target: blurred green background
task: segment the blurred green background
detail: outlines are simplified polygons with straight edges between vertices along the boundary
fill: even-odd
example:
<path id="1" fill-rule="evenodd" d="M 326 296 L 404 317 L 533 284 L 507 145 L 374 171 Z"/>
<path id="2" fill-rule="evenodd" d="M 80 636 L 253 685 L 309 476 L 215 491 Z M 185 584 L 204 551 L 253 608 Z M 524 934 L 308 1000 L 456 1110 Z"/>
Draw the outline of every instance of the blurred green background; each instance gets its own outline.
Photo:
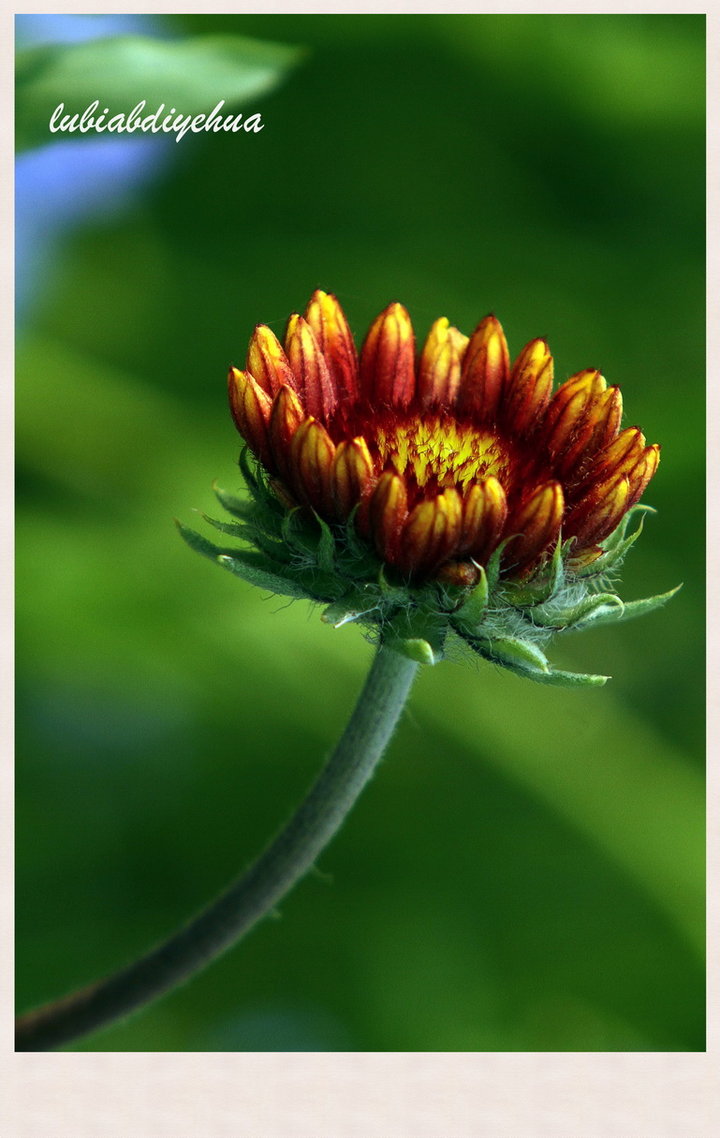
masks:
<path id="1" fill-rule="evenodd" d="M 373 316 L 393 298 L 407 304 L 420 336 L 440 314 L 468 332 L 490 310 L 502 319 L 513 353 L 538 334 L 551 342 L 558 380 L 593 365 L 624 390 L 626 420 L 663 445 L 661 468 L 646 498 L 657 510 L 625 566 L 623 595 L 630 599 L 685 585 L 671 605 L 644 620 L 557 641 L 551 657 L 558 666 L 613 675 L 604 690 L 568 691 L 539 687 L 486 665 L 459 660 L 423 672 L 388 758 L 314 873 L 241 945 L 192 982 L 138 1016 L 70 1048 L 109 1051 L 682 1051 L 704 1049 L 703 619 L 704 271 L 704 19 L 693 15 L 153 16 L 149 34 L 161 37 L 247 36 L 306 49 L 280 83 L 237 107 L 264 115 L 261 134 L 196 135 L 147 145 L 134 182 L 135 156 L 117 149 L 111 191 L 82 206 L 104 159 L 71 135 L 56 143 L 67 182 L 36 173 L 43 152 L 28 151 L 18 187 L 18 239 L 17 528 L 17 985 L 22 1010 L 112 971 L 173 930 L 251 860 L 304 793 L 347 718 L 372 653 L 353 627 L 331 630 L 304 604 L 269 598 L 192 554 L 176 535 L 172 518 L 202 528 L 195 509 L 217 513 L 211 482 L 237 490 L 239 440 L 225 406 L 227 364 L 241 364 L 255 322 L 280 329 L 317 286 L 336 292 L 359 339 Z"/>

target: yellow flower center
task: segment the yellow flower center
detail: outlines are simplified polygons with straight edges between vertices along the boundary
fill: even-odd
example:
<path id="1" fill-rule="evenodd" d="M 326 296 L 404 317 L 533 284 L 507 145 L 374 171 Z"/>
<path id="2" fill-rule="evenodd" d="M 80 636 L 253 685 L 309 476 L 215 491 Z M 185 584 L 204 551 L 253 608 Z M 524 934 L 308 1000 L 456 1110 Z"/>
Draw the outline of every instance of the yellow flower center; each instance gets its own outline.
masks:
<path id="1" fill-rule="evenodd" d="M 493 475 L 505 485 L 510 465 L 510 455 L 506 446 L 494 433 L 436 415 L 430 415 L 424 418 L 414 418 L 387 429 L 377 428 L 375 442 L 385 467 L 391 464 L 399 474 L 413 474 L 419 488 L 431 482 L 442 488 L 456 486 L 463 490 L 470 484 Z"/>

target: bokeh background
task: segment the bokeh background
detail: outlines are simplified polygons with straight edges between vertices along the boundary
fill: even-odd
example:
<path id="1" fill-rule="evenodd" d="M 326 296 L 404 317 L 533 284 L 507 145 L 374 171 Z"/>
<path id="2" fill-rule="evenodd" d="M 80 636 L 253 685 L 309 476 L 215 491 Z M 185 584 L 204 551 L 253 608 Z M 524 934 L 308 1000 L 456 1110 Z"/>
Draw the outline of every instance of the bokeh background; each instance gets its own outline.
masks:
<path id="1" fill-rule="evenodd" d="M 305 49 L 298 57 L 280 53 L 275 75 L 238 109 L 263 113 L 262 133 L 156 138 L 59 136 L 18 156 L 17 609 L 17 989 L 22 1010 L 116 969 L 175 928 L 250 861 L 303 794 L 347 718 L 372 654 L 356 629 L 330 630 L 307 605 L 267 597 L 191 553 L 175 534 L 173 516 L 202 527 L 195 510 L 216 511 L 210 483 L 239 489 L 238 440 L 225 406 L 227 364 L 240 364 L 256 321 L 278 330 L 318 285 L 339 295 L 358 337 L 391 298 L 408 305 L 420 336 L 440 314 L 468 332 L 489 310 L 501 317 L 514 353 L 536 334 L 549 338 L 559 379 L 592 365 L 623 387 L 627 418 L 664 449 L 647 501 L 658 509 L 624 567 L 624 595 L 630 599 L 685 585 L 672 604 L 647 619 L 556 641 L 557 666 L 612 674 L 605 689 L 572 692 L 536 686 L 486 665 L 452 661 L 423 672 L 388 758 L 316 870 L 246 941 L 198 978 L 143 1013 L 71 1048 L 110 1051 L 679 1051 L 704 1049 L 703 864 L 704 19 L 680 15 L 214 16 L 24 17 L 17 22 L 20 47 L 134 33 L 166 40 L 239 35 Z"/>

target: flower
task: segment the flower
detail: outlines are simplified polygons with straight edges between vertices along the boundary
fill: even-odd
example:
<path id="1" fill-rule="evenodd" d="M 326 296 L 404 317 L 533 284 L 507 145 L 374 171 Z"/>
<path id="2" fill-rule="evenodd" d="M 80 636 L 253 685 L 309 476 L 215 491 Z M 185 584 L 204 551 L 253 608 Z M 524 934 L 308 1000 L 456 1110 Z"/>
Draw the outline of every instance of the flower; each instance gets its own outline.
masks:
<path id="1" fill-rule="evenodd" d="M 676 591 L 624 604 L 612 587 L 613 575 L 643 527 L 627 530 L 659 462 L 659 446 L 648 444 L 638 426 L 621 429 L 621 392 L 594 369 L 579 371 L 553 391 L 553 360 L 544 339 L 530 340 L 512 365 L 502 327 L 493 315 L 485 317 L 468 339 L 444 317 L 434 322 L 418 355 L 410 316 L 400 303 L 391 303 L 373 322 L 358 355 L 346 318 L 335 296 L 317 290 L 303 314 L 290 316 L 283 345 L 266 324 L 255 327 L 243 370 L 231 367 L 228 379 L 231 414 L 257 465 L 243 451 L 240 462 L 250 493 L 250 500 L 217 490 L 220 501 L 236 520 L 209 523 L 252 548 L 219 548 L 182 525 L 181 532 L 190 545 L 240 577 L 277 593 L 324 602 L 323 618 L 337 627 L 355 621 L 402 653 L 431 664 L 442 658 L 449 635 L 459 637 L 481 656 L 541 683 L 604 684 L 606 677 L 552 670 L 542 648 L 556 632 L 627 619 L 661 605 Z"/>
<path id="2" fill-rule="evenodd" d="M 358 358 L 345 315 L 335 297 L 316 290 L 303 316 L 291 316 L 283 347 L 269 327 L 260 324 L 253 334 L 244 371 L 232 367 L 229 376 L 230 403 L 236 426 L 264 467 L 282 484 L 287 500 L 312 509 L 328 522 L 345 522 L 356 510 L 358 531 L 371 543 L 381 560 L 409 580 L 428 579 L 451 562 L 483 567 L 502 543 L 505 574 L 528 575 L 552 550 L 562 528 L 563 539 L 573 538 L 572 564 L 579 567 L 602 555 L 601 544 L 642 494 L 658 466 L 659 446 L 647 446 L 639 428 L 619 429 L 623 403 L 618 387 L 608 387 L 600 372 L 589 368 L 569 378 L 552 396 L 553 360 L 544 339 L 528 342 L 511 367 L 504 331 L 494 315 L 483 319 L 469 339 L 442 318 L 434 322 L 417 361 L 412 320 L 403 306 L 393 302 L 373 322 Z"/>

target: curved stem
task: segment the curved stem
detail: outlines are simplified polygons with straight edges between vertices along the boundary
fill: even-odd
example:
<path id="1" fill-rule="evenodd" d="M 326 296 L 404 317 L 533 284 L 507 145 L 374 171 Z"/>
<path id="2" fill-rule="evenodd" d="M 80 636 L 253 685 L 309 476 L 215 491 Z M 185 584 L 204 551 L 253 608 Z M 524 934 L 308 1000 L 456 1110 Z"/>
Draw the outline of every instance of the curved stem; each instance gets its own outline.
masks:
<path id="1" fill-rule="evenodd" d="M 334 752 L 294 816 L 253 865 L 215 901 L 170 938 L 137 961 L 108 978 L 25 1015 L 16 1022 L 16 1050 L 23 1051 L 48 1050 L 78 1038 L 143 1006 L 194 974 L 236 942 L 285 895 L 312 864 L 336 832 L 372 774 L 389 741 L 404 706 L 418 665 L 381 645 L 350 720 Z"/>

